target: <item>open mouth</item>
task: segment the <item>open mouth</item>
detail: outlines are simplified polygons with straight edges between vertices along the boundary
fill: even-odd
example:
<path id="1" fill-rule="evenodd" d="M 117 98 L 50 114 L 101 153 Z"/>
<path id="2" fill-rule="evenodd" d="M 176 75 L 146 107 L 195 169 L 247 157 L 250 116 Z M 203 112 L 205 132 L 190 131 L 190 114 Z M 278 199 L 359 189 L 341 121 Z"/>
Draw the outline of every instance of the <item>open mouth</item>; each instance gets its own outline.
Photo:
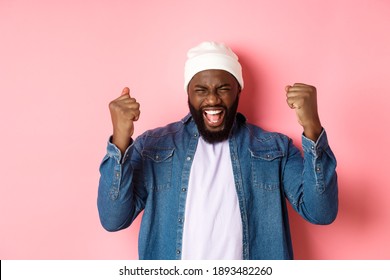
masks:
<path id="1" fill-rule="evenodd" d="M 206 125 L 213 128 L 216 128 L 222 125 L 224 121 L 225 111 L 224 109 L 218 108 L 219 109 L 213 108 L 209 108 L 211 109 L 204 109 L 203 111 L 203 115 Z"/>

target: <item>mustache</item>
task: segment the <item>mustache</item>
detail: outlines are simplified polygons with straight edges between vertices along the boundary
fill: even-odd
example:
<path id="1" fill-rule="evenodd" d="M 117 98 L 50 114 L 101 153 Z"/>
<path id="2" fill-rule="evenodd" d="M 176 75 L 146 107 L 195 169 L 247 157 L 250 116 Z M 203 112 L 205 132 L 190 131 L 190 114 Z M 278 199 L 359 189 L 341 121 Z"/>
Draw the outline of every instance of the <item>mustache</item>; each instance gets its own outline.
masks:
<path id="1" fill-rule="evenodd" d="M 202 111 L 216 109 L 222 109 L 227 111 L 229 109 L 224 105 L 220 105 L 216 106 L 204 106 L 200 107 L 197 111 Z"/>

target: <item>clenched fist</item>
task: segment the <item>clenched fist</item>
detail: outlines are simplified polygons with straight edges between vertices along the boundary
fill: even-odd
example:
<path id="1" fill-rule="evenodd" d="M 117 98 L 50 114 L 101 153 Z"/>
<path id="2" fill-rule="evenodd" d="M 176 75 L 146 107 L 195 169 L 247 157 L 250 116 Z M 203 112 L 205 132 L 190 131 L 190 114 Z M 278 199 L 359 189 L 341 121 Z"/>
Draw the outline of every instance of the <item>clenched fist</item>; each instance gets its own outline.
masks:
<path id="1" fill-rule="evenodd" d="M 304 128 L 304 136 L 316 142 L 322 131 L 322 127 L 320 121 L 318 113 L 317 104 L 317 92 L 315 87 L 313 86 L 300 83 L 296 83 L 292 86 L 288 85 L 285 89 L 286 90 L 287 102 L 290 108 L 295 109 L 296 114 L 299 122 Z"/>
<path id="2" fill-rule="evenodd" d="M 125 87 L 122 92 L 120 97 L 114 100 L 109 103 L 109 108 L 111 116 L 113 127 L 113 132 L 112 143 L 116 145 L 121 151 L 123 156 L 125 151 L 131 142 L 131 138 L 134 132 L 134 121 L 137 121 L 139 119 L 140 111 L 140 105 L 135 99 L 130 96 L 130 92 L 129 88 Z"/>

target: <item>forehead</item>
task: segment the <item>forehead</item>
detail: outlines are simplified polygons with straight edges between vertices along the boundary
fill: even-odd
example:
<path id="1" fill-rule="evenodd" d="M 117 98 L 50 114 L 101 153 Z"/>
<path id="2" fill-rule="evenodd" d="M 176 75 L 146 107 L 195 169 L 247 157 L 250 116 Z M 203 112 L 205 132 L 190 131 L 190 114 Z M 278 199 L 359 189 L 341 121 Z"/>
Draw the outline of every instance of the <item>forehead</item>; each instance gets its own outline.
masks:
<path id="1" fill-rule="evenodd" d="M 219 83 L 226 83 L 231 84 L 238 83 L 235 78 L 232 74 L 224 70 L 210 69 L 211 70 L 206 70 L 199 72 L 195 74 L 190 83 L 200 84 Z"/>

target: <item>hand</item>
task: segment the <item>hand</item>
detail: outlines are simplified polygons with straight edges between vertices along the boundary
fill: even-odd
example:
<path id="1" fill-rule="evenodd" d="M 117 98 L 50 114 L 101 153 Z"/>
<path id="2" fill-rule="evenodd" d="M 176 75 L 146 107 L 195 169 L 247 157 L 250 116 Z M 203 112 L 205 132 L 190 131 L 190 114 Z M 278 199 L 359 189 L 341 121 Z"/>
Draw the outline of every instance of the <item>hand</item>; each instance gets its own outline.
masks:
<path id="1" fill-rule="evenodd" d="M 316 142 L 322 131 L 322 127 L 320 121 L 318 113 L 317 104 L 317 95 L 316 88 L 313 86 L 300 83 L 296 83 L 292 86 L 288 85 L 285 89 L 286 90 L 287 102 L 290 108 L 295 109 L 299 124 L 303 125 L 304 131 L 304 136 Z"/>
<path id="2" fill-rule="evenodd" d="M 110 102 L 109 107 L 112 122 L 113 126 L 113 134 L 112 143 L 116 145 L 120 149 L 123 154 L 131 142 L 131 138 L 134 132 L 134 121 L 137 121 L 139 119 L 140 111 L 140 104 L 135 101 L 137 100 L 130 96 L 130 91 L 128 87 L 125 87 L 122 92 L 120 97 Z"/>

